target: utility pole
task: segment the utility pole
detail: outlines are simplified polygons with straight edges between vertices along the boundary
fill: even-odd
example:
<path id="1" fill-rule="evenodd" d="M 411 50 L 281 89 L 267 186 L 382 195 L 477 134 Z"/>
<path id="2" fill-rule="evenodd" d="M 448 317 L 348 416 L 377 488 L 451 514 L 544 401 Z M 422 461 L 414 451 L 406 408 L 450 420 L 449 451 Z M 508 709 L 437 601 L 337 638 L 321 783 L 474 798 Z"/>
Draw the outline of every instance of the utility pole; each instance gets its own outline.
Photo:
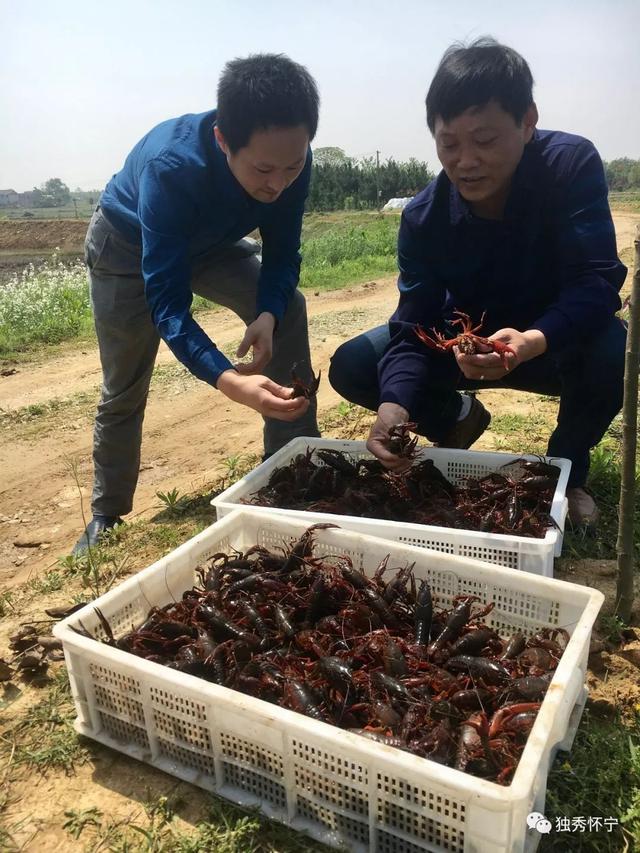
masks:
<path id="1" fill-rule="evenodd" d="M 376 149 L 376 208 L 379 209 L 380 205 L 380 195 L 381 193 L 379 179 L 379 157 L 380 151 Z"/>
<path id="2" fill-rule="evenodd" d="M 75 197 L 74 196 L 72 200 L 73 202 L 75 212 L 75 216 L 76 220 L 78 218 L 77 201 Z"/>

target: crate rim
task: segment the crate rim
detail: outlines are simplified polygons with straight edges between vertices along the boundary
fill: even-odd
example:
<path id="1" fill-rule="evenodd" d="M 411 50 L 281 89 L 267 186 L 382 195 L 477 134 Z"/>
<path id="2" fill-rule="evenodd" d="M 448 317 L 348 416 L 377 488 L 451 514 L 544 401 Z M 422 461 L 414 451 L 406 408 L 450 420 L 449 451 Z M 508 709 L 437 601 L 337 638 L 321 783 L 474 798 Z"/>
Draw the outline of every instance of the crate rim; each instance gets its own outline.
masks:
<path id="1" fill-rule="evenodd" d="M 381 529 L 391 529 L 399 523 L 386 519 L 376 519 L 366 516 L 350 516 L 307 510 L 300 510 L 236 503 L 236 496 L 249 484 L 259 469 L 264 465 L 264 470 L 272 470 L 282 459 L 290 459 L 293 453 L 300 451 L 305 445 L 314 449 L 318 447 L 343 447 L 348 453 L 348 445 L 359 445 L 358 452 L 364 451 L 374 458 L 363 440 L 340 439 L 298 436 L 285 445 L 210 501 L 213 507 L 247 506 L 266 514 L 274 512 L 297 517 L 304 512 L 316 516 L 328 516 L 345 521 L 349 519 L 361 519 L 381 525 Z M 565 495 L 572 462 L 563 457 L 529 454 L 519 454 L 502 451 L 488 451 L 452 449 L 421 445 L 418 454 L 443 458 L 450 456 L 452 452 L 463 454 L 468 458 L 494 456 L 505 458 L 505 463 L 519 459 L 534 461 L 541 459 L 550 463 L 557 463 L 560 470 L 556 490 Z M 522 536 L 516 533 L 506 534 L 493 533 L 488 534 L 468 528 L 460 529 L 463 534 L 489 536 L 496 544 L 503 543 L 506 548 L 515 540 L 521 548 L 529 547 L 534 551 L 542 545 L 555 547 L 561 532 L 555 526 L 547 529 L 544 538 Z M 455 528 L 406 522 L 409 529 L 418 528 L 426 533 L 437 535 L 439 531 L 451 531 Z M 560 509 L 566 498 L 558 503 L 554 494 L 550 514 Z"/>
<path id="2" fill-rule="evenodd" d="M 194 699 L 203 694 L 212 700 L 223 697 L 265 717 L 281 719 L 288 730 L 316 730 L 320 724 L 325 739 L 334 741 L 338 749 L 341 743 L 374 761 L 381 747 L 398 767 L 409 773 L 423 772 L 425 778 L 439 780 L 471 796 L 478 794 L 478 785 L 482 785 L 482 796 L 490 799 L 497 810 L 505 810 L 528 795 L 534 784 L 539 765 L 523 760 L 528 753 L 543 751 L 556 713 L 564 698 L 558 684 L 563 675 L 568 682 L 575 681 L 577 652 L 592 627 L 605 596 L 598 590 L 556 579 L 529 574 L 525 574 L 528 591 L 549 596 L 554 592 L 575 598 L 576 594 L 583 596 L 584 604 L 580 620 L 557 668 L 510 785 L 502 786 L 367 739 L 327 723 L 311 720 L 298 713 L 265 701 L 146 660 L 78 633 L 71 626 L 84 618 L 95 617 L 94 608 L 106 599 L 135 588 L 142 592 L 141 582 L 175 557 L 188 554 L 211 535 L 214 527 L 219 535 L 228 528 L 232 531 L 245 518 L 264 523 L 264 516 L 243 507 L 227 515 L 170 553 L 89 603 L 54 626 L 53 635 L 69 646 L 91 654 L 99 643 L 100 656 L 135 677 L 151 675 L 169 688 L 177 685 Z M 464 558 L 465 564 L 486 578 L 513 582 L 522 580 L 523 574 L 515 570 L 475 559 Z M 459 565 L 460 557 L 404 543 L 388 542 L 391 548 L 405 551 L 417 561 L 433 555 L 444 561 Z M 372 540 L 379 548 L 381 538 L 339 528 L 320 532 L 351 539 Z M 296 518 L 279 516 L 272 519 L 275 524 L 282 521 L 304 529 L 310 526 Z"/>

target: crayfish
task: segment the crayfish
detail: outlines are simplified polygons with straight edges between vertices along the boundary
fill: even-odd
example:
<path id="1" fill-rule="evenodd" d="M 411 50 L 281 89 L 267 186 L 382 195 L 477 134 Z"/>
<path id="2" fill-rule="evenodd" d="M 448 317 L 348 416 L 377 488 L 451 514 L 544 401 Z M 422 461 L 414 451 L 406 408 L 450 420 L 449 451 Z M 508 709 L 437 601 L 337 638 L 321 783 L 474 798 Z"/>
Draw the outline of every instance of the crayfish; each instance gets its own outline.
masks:
<path id="1" fill-rule="evenodd" d="M 297 375 L 296 370 L 297 364 L 294 364 L 291 370 L 292 390 L 291 399 L 302 397 L 309 399 L 315 397 L 320 383 L 321 370 L 316 377 L 311 370 L 312 381 L 307 384 Z"/>
<path id="2" fill-rule="evenodd" d="M 498 616 L 493 626 L 482 621 L 494 611 L 494 601 L 482 602 L 474 594 L 460 593 L 443 607 L 429 585 L 439 573 L 421 575 L 416 589 L 415 563 L 389 567 L 390 555 L 368 568 L 354 566 L 350 554 L 328 551 L 321 532 L 333 525 L 322 523 L 308 528 L 293 542 L 286 541 L 274 551 L 256 543 L 243 552 L 227 547 L 196 569 L 197 584 L 163 606 L 153 606 L 142 623 L 117 638 L 103 612 L 95 606 L 93 633 L 80 623 L 77 632 L 158 665 L 229 688 L 413 754 L 506 785 L 510 781 L 562 654 L 571 637 L 563 627 L 531 626 L 531 636 L 500 637 L 496 630 L 503 617 Z M 39 667 L 40 658 L 32 654 L 22 666 Z M 17 642 L 30 642 L 29 637 L 17 636 Z"/>
<path id="3" fill-rule="evenodd" d="M 486 312 L 483 312 L 479 325 L 474 326 L 468 314 L 454 309 L 454 314 L 458 315 L 458 319 L 452 320 L 451 325 L 461 326 L 462 332 L 453 338 L 447 339 L 432 327 L 430 335 L 418 323 L 415 330 L 416 334 L 425 345 L 431 348 L 447 352 L 457 346 L 462 353 L 472 355 L 478 353 L 480 348 L 484 347 L 498 354 L 504 368 L 508 370 L 507 353 L 515 354 L 514 349 L 498 340 L 490 340 L 475 334 L 483 325 Z"/>
<path id="4" fill-rule="evenodd" d="M 418 436 L 410 437 L 410 432 L 416 429 L 417 424 L 413 422 L 406 422 L 393 425 L 389 430 L 388 450 L 395 455 L 408 459 L 413 459 L 416 455 L 416 449 L 418 441 Z"/>

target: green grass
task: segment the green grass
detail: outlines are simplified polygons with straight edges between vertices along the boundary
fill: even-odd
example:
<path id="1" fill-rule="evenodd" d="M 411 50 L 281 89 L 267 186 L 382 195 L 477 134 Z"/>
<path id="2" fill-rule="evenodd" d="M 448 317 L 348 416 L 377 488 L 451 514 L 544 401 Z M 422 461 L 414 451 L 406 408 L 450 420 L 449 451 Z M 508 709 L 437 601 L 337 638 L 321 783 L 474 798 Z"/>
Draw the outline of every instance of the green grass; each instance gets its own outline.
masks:
<path id="1" fill-rule="evenodd" d="M 87 753 L 73 728 L 73 721 L 76 715 L 71 695 L 67 672 L 62 667 L 54 675 L 45 696 L 35 705 L 30 708 L 28 715 L 15 724 L 2 738 L 0 755 L 12 755 L 12 763 L 18 767 L 22 765 L 42 771 L 56 769 L 71 772 L 75 765 L 86 760 Z"/>
<path id="2" fill-rule="evenodd" d="M 629 212 L 640 212 L 640 190 L 628 190 L 626 191 L 609 192 L 609 201 L 610 207 L 614 210 L 621 210 Z"/>
<path id="3" fill-rule="evenodd" d="M 0 289 L 0 355 L 8 355 L 12 352 L 35 348 L 44 344 L 55 344 L 65 340 L 89 336 L 93 327 L 85 268 L 81 262 L 63 263 L 55 254 L 37 268 L 30 264 L 20 276 L 16 276 Z"/>
<path id="4" fill-rule="evenodd" d="M 276 823 L 265 820 L 256 811 L 248 811 L 213 798 L 191 829 L 183 829 L 176 819 L 185 804 L 182 800 L 161 797 L 145 804 L 144 811 L 119 820 L 106 816 L 96 807 L 80 810 L 65 811 L 66 821 L 63 828 L 75 839 L 82 837 L 88 851 L 108 850 L 114 853 L 201 853 L 206 850 L 222 853 L 321 853 L 330 849 L 298 833 L 294 836 L 287 829 Z"/>
<path id="5" fill-rule="evenodd" d="M 578 851 L 586 853 L 619 853 L 619 851 L 639 849 L 640 839 L 640 718 L 629 724 L 617 719 L 608 723 L 597 719 L 586 711 L 570 753 L 559 753 L 549 776 L 546 802 L 544 812 L 553 825 L 553 831 L 542 839 L 539 851 Z M 620 821 L 619 826 L 613 827 L 610 833 L 604 828 L 596 832 L 556 831 L 556 818 L 590 817 L 611 817 Z"/>
<path id="6" fill-rule="evenodd" d="M 91 206 L 87 201 L 81 200 L 76 203 L 76 208 L 72 203 L 59 207 L 55 207 L 3 208 L 0 214 L 0 220 L 9 220 L 28 221 L 33 219 L 48 220 L 60 220 L 83 219 L 88 221 L 91 217 L 96 206 L 95 201 Z"/>
<path id="7" fill-rule="evenodd" d="M 86 271 L 82 260 L 64 261 L 55 253 L 37 266 L 30 265 L 0 288 L 0 358 L 7 360 L 25 352 L 30 352 L 65 341 L 95 339 Z M 398 224 L 398 217 L 358 213 L 327 216 L 315 215 L 305 222 L 302 248 L 303 262 L 300 285 L 309 289 L 332 289 L 378 276 L 393 274 L 396 269 L 395 255 Z M 193 304 L 194 313 L 219 307 L 196 295 Z"/>
<path id="8" fill-rule="evenodd" d="M 617 419 L 599 446 L 592 451 L 588 485 L 592 491 L 601 513 L 597 536 L 586 536 L 566 529 L 563 547 L 564 554 L 578 559 L 590 558 L 616 560 L 616 544 L 618 528 L 618 508 L 621 474 L 619 455 L 620 440 L 617 436 Z M 640 500 L 636 499 L 634 529 L 634 546 L 636 557 L 636 565 L 640 565 Z M 640 467 L 637 467 L 636 494 L 640 497 Z"/>
<path id="9" fill-rule="evenodd" d="M 317 229 L 315 236 L 304 236 L 302 248 L 303 265 L 301 270 L 300 285 L 304 288 L 333 289 L 341 287 L 348 283 L 356 283 L 372 277 L 391 274 L 397 269 L 396 258 L 397 233 L 399 223 L 397 217 L 387 217 L 380 215 L 365 217 L 360 216 L 357 224 L 345 226 L 344 222 L 339 222 L 322 231 Z"/>
<path id="10" fill-rule="evenodd" d="M 526 453 L 533 453 L 544 454 L 552 427 L 543 413 L 532 412 L 526 415 L 508 412 L 492 416 L 490 427 L 491 432 L 497 436 L 496 449 L 502 451 L 521 452 L 521 448 L 526 448 Z"/>

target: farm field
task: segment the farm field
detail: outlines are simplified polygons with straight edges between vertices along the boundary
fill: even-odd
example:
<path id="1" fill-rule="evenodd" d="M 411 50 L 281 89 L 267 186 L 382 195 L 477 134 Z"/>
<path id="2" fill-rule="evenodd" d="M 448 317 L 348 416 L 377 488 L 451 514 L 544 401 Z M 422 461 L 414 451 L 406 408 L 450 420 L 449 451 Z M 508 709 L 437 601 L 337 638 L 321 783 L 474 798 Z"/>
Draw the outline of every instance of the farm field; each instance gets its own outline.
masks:
<path id="1" fill-rule="evenodd" d="M 88 514 L 91 483 L 91 429 L 100 380 L 100 366 L 94 339 L 89 332 L 79 338 L 0 357 L 0 658 L 8 658 L 7 641 L 21 623 L 45 618 L 44 608 L 90 597 L 110 577 L 123 577 L 138 571 L 216 519 L 208 499 L 257 463 L 261 449 L 261 422 L 189 375 L 162 344 L 147 409 L 139 486 L 128 522 L 100 554 L 101 580 L 85 567 L 62 561 L 83 528 L 81 501 Z M 62 664 L 53 664 L 47 675 L 32 682 L 17 679 L 0 694 L 0 850 L 51 851 L 267 851 L 322 850 L 321 846 L 210 798 L 205 792 L 78 737 L 70 729 L 73 713 Z M 619 452 L 620 425 L 616 422 L 595 457 L 593 489 L 607 507 L 600 537 L 588 541 L 569 534 L 556 576 L 600 588 L 608 596 L 590 656 L 590 703 L 571 755 L 559 754 L 551 776 L 547 815 L 608 815 L 625 822 L 612 831 L 568 836 L 558 832 L 543 839 L 540 850 L 631 851 L 640 840 L 640 603 L 636 607 L 635 629 L 624 635 L 612 614 L 615 585 L 615 467 Z M 332 240 L 335 233 L 369 231 L 370 266 L 336 246 L 342 287 L 330 289 L 334 267 L 318 262 L 305 288 L 315 369 L 323 372 L 317 403 L 324 435 L 340 438 L 365 438 L 372 415 L 342 402 L 326 381 L 330 355 L 344 340 L 387 320 L 396 305 L 394 262 L 388 251 L 388 226 L 375 214 L 337 213 L 305 217 L 305 241 Z M 555 400 L 506 390 L 480 394 L 494 421 L 474 448 L 543 453 L 558 410 Z M 19 269 L 21 258 L 42 258 L 57 247 L 70 257 L 79 255 L 87 223 L 77 221 L 0 222 L 0 271 Z M 199 309 L 198 321 L 229 355 L 241 338 L 240 322 L 229 311 Z M 633 240 L 640 215 L 634 208 L 613 211 L 620 255 L 628 267 L 633 265 Z"/>

